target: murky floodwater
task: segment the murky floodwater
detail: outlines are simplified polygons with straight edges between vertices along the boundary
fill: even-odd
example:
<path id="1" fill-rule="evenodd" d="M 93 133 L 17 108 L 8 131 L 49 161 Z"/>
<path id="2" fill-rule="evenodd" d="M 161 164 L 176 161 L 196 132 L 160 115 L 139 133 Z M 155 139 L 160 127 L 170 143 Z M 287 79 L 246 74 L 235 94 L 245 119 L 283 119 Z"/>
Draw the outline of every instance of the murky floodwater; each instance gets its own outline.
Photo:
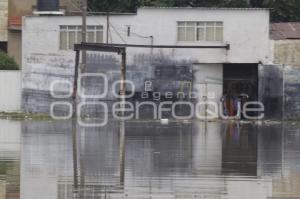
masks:
<path id="1" fill-rule="evenodd" d="M 123 123 L 112 121 L 106 127 L 98 128 L 75 128 L 71 121 L 57 122 L 22 122 L 0 121 L 0 199 L 13 199 L 18 198 L 27 199 L 112 198 L 234 198 L 238 199 L 288 198 L 300 198 L 300 125 L 291 123 L 262 125 L 231 123 L 206 123 L 197 121 L 182 123 L 171 122 L 167 125 L 162 125 L 158 122 L 134 121 Z"/>

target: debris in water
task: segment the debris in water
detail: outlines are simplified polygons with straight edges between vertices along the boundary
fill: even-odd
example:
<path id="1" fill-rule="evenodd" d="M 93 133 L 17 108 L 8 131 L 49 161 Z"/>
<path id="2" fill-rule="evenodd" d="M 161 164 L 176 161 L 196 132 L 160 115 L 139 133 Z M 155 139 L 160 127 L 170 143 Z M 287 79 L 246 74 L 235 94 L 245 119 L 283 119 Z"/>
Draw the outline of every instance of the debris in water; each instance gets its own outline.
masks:
<path id="1" fill-rule="evenodd" d="M 165 125 L 169 124 L 169 119 L 162 119 L 160 120 L 161 124 Z"/>

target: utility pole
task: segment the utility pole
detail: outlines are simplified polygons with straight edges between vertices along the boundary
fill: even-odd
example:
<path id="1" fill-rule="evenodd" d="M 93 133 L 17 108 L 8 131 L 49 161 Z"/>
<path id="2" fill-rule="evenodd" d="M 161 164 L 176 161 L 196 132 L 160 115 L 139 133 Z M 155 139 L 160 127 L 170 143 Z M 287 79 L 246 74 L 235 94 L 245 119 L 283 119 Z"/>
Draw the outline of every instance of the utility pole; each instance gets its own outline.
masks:
<path id="1" fill-rule="evenodd" d="M 87 0 L 81 0 L 82 19 L 82 42 L 85 43 L 86 43 L 87 33 L 87 21 L 86 23 L 87 19 L 86 20 L 87 16 Z M 81 71 L 85 71 L 84 70 L 86 66 L 86 60 L 87 54 L 86 56 L 86 51 L 84 51 L 86 50 L 82 51 L 82 60 Z"/>
<path id="2" fill-rule="evenodd" d="M 109 17 L 110 13 L 108 11 L 107 14 L 107 21 L 106 34 L 106 41 L 107 45 L 109 42 L 109 34 L 110 22 Z"/>

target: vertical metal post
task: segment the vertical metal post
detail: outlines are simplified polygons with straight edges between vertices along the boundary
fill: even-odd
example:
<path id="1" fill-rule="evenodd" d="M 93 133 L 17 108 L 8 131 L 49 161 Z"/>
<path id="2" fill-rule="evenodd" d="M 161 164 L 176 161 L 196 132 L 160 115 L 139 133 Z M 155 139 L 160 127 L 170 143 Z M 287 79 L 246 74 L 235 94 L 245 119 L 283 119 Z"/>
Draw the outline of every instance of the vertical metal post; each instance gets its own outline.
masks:
<path id="1" fill-rule="evenodd" d="M 79 68 L 80 52 L 79 50 L 76 50 L 75 65 L 74 73 L 73 88 L 73 93 L 72 97 L 73 105 L 73 117 L 76 118 L 77 116 L 77 94 L 78 84 Z"/>
<path id="2" fill-rule="evenodd" d="M 150 36 L 151 44 L 151 46 L 153 46 L 154 44 L 154 37 L 152 36 Z M 152 47 L 151 48 L 151 52 L 150 50 L 151 59 L 153 56 L 153 47 Z"/>
<path id="3" fill-rule="evenodd" d="M 77 97 L 78 79 L 79 69 L 80 51 L 76 49 L 75 66 L 74 72 L 73 89 L 72 101 L 73 103 L 73 115 L 74 119 L 72 121 L 72 132 L 73 150 L 73 163 L 74 187 L 77 192 L 78 190 L 78 164 L 77 137 Z"/>
<path id="4" fill-rule="evenodd" d="M 121 101 L 123 104 L 126 100 L 126 96 L 125 98 L 126 92 L 126 81 L 125 83 L 126 79 L 126 51 L 124 48 L 121 53 L 122 57 L 121 70 L 121 80 L 120 89 Z"/>
<path id="5" fill-rule="evenodd" d="M 79 130 L 80 135 L 80 139 L 79 154 L 79 162 L 80 168 L 79 172 L 80 176 L 80 185 L 79 198 L 85 198 L 85 193 L 84 189 L 85 185 L 85 164 L 84 160 L 85 154 L 85 131 L 84 126 L 80 132 Z"/>
<path id="6" fill-rule="evenodd" d="M 205 121 L 207 121 L 207 113 L 208 107 L 207 103 L 208 99 L 208 86 L 206 80 L 205 81 Z"/>
<path id="7" fill-rule="evenodd" d="M 106 34 L 106 42 L 108 45 L 109 41 L 109 35 L 110 23 L 109 16 L 109 12 L 107 12 L 107 21 Z"/>
<path id="8" fill-rule="evenodd" d="M 82 11 L 82 42 L 85 43 L 86 43 L 87 37 L 87 0 L 82 0 L 82 9 L 81 7 Z M 83 71 L 86 65 L 86 52 L 84 49 L 82 52 L 82 60 L 81 71 Z"/>
<path id="9" fill-rule="evenodd" d="M 124 185 L 125 175 L 125 122 L 126 121 L 122 120 L 120 122 L 120 184 L 123 185 Z M 125 106 L 126 98 L 126 74 L 126 49 L 123 49 L 121 52 L 122 59 L 121 66 L 121 78 L 120 91 L 122 112 L 121 113 L 123 117 L 124 115 Z"/>
<path id="10" fill-rule="evenodd" d="M 285 97 L 285 80 L 286 82 L 285 75 L 285 65 L 283 65 L 282 68 L 282 88 L 283 86 L 282 91 L 282 120 L 284 121 L 286 119 L 285 114 L 285 100 L 286 102 Z"/>
<path id="11" fill-rule="evenodd" d="M 83 159 L 84 153 L 83 155 L 85 148 L 84 146 L 85 136 L 84 128 L 81 133 L 80 131 L 80 142 L 79 155 L 80 175 L 80 185 L 81 187 L 79 192 L 79 196 L 80 198 L 84 198 L 84 196 L 85 192 L 84 192 L 83 188 L 85 184 L 84 163 Z M 87 0 L 82 0 L 82 42 L 85 43 L 86 43 L 87 39 Z M 80 73 L 83 73 L 86 67 L 86 62 L 87 64 L 86 58 L 87 60 L 87 54 L 86 50 L 82 50 L 82 57 L 81 64 Z M 77 108 L 76 109 L 76 121 L 78 116 L 79 117 L 81 116 L 77 114 Z M 79 71 L 77 69 L 77 73 L 76 82 L 77 80 Z M 77 102 L 76 101 L 76 105 L 77 107 Z"/>
<path id="12" fill-rule="evenodd" d="M 78 163 L 77 146 L 77 127 L 76 120 L 72 120 L 72 137 L 73 153 L 73 167 L 74 187 L 77 193 L 78 189 Z"/>
<path id="13" fill-rule="evenodd" d="M 119 151 L 120 159 L 119 157 L 120 165 L 120 184 L 121 186 L 124 185 L 125 177 L 125 121 L 121 120 L 120 123 L 120 131 L 119 140 L 120 144 L 119 147 L 120 147 Z"/>

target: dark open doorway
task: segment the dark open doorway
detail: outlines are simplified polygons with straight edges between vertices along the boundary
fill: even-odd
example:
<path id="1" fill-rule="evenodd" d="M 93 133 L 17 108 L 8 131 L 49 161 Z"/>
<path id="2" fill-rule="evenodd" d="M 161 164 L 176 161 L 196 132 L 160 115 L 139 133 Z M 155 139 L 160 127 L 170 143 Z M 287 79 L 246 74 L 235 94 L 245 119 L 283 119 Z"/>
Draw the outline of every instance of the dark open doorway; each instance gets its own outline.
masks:
<path id="1" fill-rule="evenodd" d="M 242 94 L 245 94 L 249 96 L 249 100 L 253 101 L 257 101 L 258 99 L 258 64 L 224 64 L 223 71 L 223 76 L 224 80 L 223 85 L 223 92 L 224 94 L 234 96 L 238 96 Z"/>
<path id="2" fill-rule="evenodd" d="M 224 64 L 223 71 L 223 95 L 222 99 L 223 105 L 225 115 L 230 116 L 237 116 L 243 118 L 245 117 L 239 113 L 243 110 L 243 105 L 248 101 L 258 101 L 258 64 Z M 250 114 L 254 117 L 255 115 Z"/>

